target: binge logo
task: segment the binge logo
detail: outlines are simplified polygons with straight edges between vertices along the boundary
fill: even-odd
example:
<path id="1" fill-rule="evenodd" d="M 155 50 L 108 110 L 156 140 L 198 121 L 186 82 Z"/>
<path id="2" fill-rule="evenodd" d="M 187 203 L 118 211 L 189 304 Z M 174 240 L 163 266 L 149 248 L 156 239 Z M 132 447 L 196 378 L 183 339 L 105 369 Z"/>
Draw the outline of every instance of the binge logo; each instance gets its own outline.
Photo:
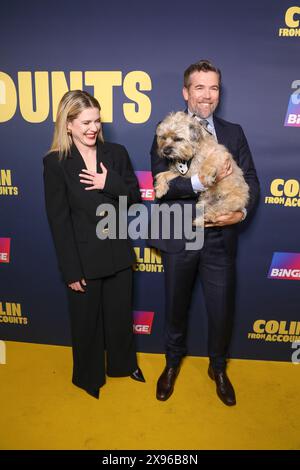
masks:
<path id="1" fill-rule="evenodd" d="M 9 263 L 10 261 L 10 238 L 0 238 L 0 263 Z"/>
<path id="2" fill-rule="evenodd" d="M 271 266 L 268 274 L 268 278 L 271 279 L 300 280 L 300 253 L 286 253 L 274 252 Z"/>
<path id="3" fill-rule="evenodd" d="M 0 196 L 17 196 L 18 194 L 18 187 L 16 187 L 12 186 L 12 181 L 11 170 L 8 170 L 0 169 Z"/>
<path id="4" fill-rule="evenodd" d="M 0 340 L 0 364 L 6 364 L 6 346 L 4 341 Z"/>
<path id="5" fill-rule="evenodd" d="M 290 97 L 286 116 L 284 126 L 287 127 L 300 127 L 300 80 L 296 80 L 292 82 L 291 88 L 294 89 Z"/>
<path id="6" fill-rule="evenodd" d="M 152 173 L 149 171 L 135 171 L 136 175 L 138 179 L 141 193 L 142 200 L 144 200 L 153 201 L 155 198 L 153 184 Z"/>
<path id="7" fill-rule="evenodd" d="M 144 311 L 135 311 L 133 312 L 134 316 L 134 320 L 133 329 L 135 334 L 146 334 L 150 335 L 152 330 L 152 326 L 154 317 L 154 312 Z"/>
<path id="8" fill-rule="evenodd" d="M 279 28 L 278 36 L 282 37 L 299 37 L 300 35 L 299 22 L 300 24 L 300 6 L 293 6 L 288 8 L 285 14 L 285 23 L 287 27 L 288 28 Z"/>

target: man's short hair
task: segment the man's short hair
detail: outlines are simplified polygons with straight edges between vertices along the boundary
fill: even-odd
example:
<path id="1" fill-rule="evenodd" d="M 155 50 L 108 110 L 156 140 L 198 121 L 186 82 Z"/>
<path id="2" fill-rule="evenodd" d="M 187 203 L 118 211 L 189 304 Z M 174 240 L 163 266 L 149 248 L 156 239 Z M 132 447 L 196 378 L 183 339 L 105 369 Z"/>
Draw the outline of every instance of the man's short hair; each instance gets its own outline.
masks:
<path id="1" fill-rule="evenodd" d="M 197 72 L 203 71 L 206 72 L 211 71 L 217 73 L 219 77 L 219 85 L 221 85 L 221 73 L 220 69 L 213 65 L 213 63 L 208 60 L 204 59 L 192 64 L 185 70 L 184 75 L 184 86 L 185 88 L 189 88 L 190 84 L 190 77 L 192 73 Z"/>

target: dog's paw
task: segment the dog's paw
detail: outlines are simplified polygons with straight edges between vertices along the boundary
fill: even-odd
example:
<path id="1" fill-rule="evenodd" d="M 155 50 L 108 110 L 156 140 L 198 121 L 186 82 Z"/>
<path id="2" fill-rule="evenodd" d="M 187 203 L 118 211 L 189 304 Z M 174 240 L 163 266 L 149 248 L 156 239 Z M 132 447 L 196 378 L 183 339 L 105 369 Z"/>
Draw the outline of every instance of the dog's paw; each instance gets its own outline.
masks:
<path id="1" fill-rule="evenodd" d="M 214 185 L 216 181 L 217 177 L 217 169 L 214 167 L 210 167 L 203 175 L 203 173 L 198 175 L 200 180 L 204 187 L 210 187 Z"/>
<path id="2" fill-rule="evenodd" d="M 165 178 L 159 175 L 161 177 L 157 178 L 157 179 L 154 185 L 154 187 L 156 198 L 160 199 L 162 197 L 168 192 L 169 186 Z"/>
<path id="3" fill-rule="evenodd" d="M 213 210 L 206 209 L 204 219 L 205 223 L 215 223 L 218 217 L 218 214 Z"/>
<path id="4" fill-rule="evenodd" d="M 168 172 L 162 172 L 157 175 L 155 179 L 154 188 L 156 197 L 159 199 L 165 195 L 168 191 L 169 187 L 167 176 L 166 173 Z"/>
<path id="5" fill-rule="evenodd" d="M 193 220 L 192 224 L 193 226 L 202 228 L 204 227 L 204 223 L 205 221 L 203 217 L 201 216 L 202 217 L 197 217 L 197 218 Z"/>
<path id="6" fill-rule="evenodd" d="M 155 187 L 155 195 L 157 199 L 159 199 L 163 197 L 168 191 L 168 188 L 159 186 L 160 187 Z"/>

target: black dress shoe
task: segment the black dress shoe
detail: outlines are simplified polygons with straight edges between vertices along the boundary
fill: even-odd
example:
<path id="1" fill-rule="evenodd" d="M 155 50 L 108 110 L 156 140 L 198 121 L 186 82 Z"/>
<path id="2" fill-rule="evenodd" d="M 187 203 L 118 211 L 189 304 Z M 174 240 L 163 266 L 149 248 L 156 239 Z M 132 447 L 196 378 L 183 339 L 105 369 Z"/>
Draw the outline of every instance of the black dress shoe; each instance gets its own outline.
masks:
<path id="1" fill-rule="evenodd" d="M 208 370 L 208 374 L 211 379 L 215 381 L 216 385 L 216 390 L 217 394 L 224 404 L 228 406 L 232 406 L 236 404 L 236 399 L 234 390 L 232 385 L 225 371 L 215 371 L 210 364 Z"/>
<path id="2" fill-rule="evenodd" d="M 78 387 L 84 390 L 85 391 L 90 395 L 99 400 L 100 388 L 90 389 L 88 387 L 88 389 L 84 386 L 80 384 L 73 378 L 72 381 L 73 384 Z"/>
<path id="3" fill-rule="evenodd" d="M 146 382 L 142 372 L 140 368 L 137 368 L 130 376 L 132 379 L 140 382 Z"/>
<path id="4" fill-rule="evenodd" d="M 175 381 L 180 369 L 180 367 L 168 367 L 166 366 L 163 372 L 159 378 L 157 384 L 156 396 L 157 400 L 164 401 L 165 401 L 172 395 L 174 388 Z"/>

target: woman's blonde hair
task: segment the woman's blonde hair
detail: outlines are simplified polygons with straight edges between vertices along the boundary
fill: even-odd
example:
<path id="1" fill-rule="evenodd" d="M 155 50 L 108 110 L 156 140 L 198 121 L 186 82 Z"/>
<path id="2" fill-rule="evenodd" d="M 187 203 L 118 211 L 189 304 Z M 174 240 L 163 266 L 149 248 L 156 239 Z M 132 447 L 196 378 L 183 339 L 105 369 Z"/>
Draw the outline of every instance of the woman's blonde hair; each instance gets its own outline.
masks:
<path id="1" fill-rule="evenodd" d="M 70 91 L 64 94 L 58 106 L 53 139 L 51 146 L 50 151 L 58 151 L 60 159 L 65 158 L 70 153 L 70 149 L 73 142 L 67 128 L 68 122 L 71 122 L 78 117 L 81 112 L 88 108 L 97 108 L 100 112 L 101 108 L 99 102 L 91 95 L 85 91 L 79 90 L 73 90 L 75 91 Z M 101 127 L 97 138 L 102 142 L 104 141 Z"/>

